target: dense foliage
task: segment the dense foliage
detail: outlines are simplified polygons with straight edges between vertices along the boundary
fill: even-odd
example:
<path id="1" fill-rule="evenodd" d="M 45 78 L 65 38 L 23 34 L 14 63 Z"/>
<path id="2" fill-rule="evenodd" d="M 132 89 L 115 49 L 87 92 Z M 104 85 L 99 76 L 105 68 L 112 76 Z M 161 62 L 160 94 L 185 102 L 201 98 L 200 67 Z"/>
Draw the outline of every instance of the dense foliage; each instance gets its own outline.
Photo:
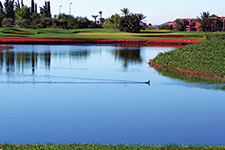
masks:
<path id="1" fill-rule="evenodd" d="M 61 144 L 57 145 L 53 144 L 45 144 L 47 145 L 41 144 L 36 144 L 32 145 L 28 144 L 24 145 L 12 144 L 2 144 L 1 146 L 0 144 L 0 149 L 6 150 L 28 149 L 43 150 L 56 149 L 54 150 L 61 149 L 69 149 L 78 150 L 83 149 L 94 150 L 98 150 L 102 149 L 107 150 L 113 149 L 114 150 L 119 150 L 123 149 L 123 150 L 127 149 L 132 150 L 138 150 L 142 149 L 149 150 L 182 150 L 197 150 L 201 149 L 208 150 L 206 149 L 215 150 L 220 150 L 225 149 L 225 147 L 223 146 L 190 146 L 172 145 L 162 145 L 156 146 L 138 145 L 109 145 L 91 144 L 67 144 L 63 145 Z"/>
<path id="2" fill-rule="evenodd" d="M 156 63 L 166 66 L 167 66 L 189 70 L 198 71 L 202 72 L 213 73 L 224 76 L 225 74 L 225 41 L 223 38 L 219 37 L 220 38 L 213 38 L 209 40 L 205 40 L 194 44 L 185 46 L 169 52 L 163 53 L 161 53 L 153 60 L 155 64 Z"/>
<path id="3" fill-rule="evenodd" d="M 91 28 L 102 28 L 102 26 L 103 25 L 92 22 L 86 17 L 81 17 L 79 16 L 75 17 L 71 15 L 62 14 L 56 15 L 52 18 L 51 11 L 50 1 L 45 1 L 44 5 L 40 7 L 40 13 L 37 13 L 37 4 L 33 1 L 35 0 L 31 0 L 31 7 L 27 7 L 29 6 L 23 4 L 23 1 L 19 2 L 19 0 L 16 1 L 12 0 L 5 0 L 4 4 L 0 3 L 0 27 L 14 27 L 31 28 L 35 29 L 40 28 L 57 28 L 70 29 Z M 104 18 L 101 18 L 101 23 L 104 22 Z"/>
<path id="4" fill-rule="evenodd" d="M 200 15 L 202 16 L 197 18 L 197 23 L 198 21 L 201 25 L 199 26 L 200 30 L 204 32 L 215 31 L 217 30 L 217 25 L 215 24 L 216 20 L 212 17 L 210 17 L 210 13 L 208 12 L 204 12 Z"/>
<path id="5" fill-rule="evenodd" d="M 145 18 L 147 17 L 140 13 L 134 13 L 136 14 L 130 13 L 130 12 L 128 8 L 123 8 L 121 10 L 124 16 L 121 16 L 118 14 L 113 15 L 105 20 L 105 25 L 104 23 L 103 28 L 110 29 L 117 29 L 121 31 L 127 32 L 138 33 L 142 28 L 142 26 L 140 25 Z"/>
<path id="6" fill-rule="evenodd" d="M 160 26 L 159 30 L 173 30 L 173 26 L 171 25 L 167 25 L 163 24 L 165 25 Z"/>
<path id="7" fill-rule="evenodd" d="M 175 30 L 176 29 L 178 31 L 186 31 L 186 29 L 187 21 L 185 20 L 181 20 L 177 19 L 176 22 Z"/>

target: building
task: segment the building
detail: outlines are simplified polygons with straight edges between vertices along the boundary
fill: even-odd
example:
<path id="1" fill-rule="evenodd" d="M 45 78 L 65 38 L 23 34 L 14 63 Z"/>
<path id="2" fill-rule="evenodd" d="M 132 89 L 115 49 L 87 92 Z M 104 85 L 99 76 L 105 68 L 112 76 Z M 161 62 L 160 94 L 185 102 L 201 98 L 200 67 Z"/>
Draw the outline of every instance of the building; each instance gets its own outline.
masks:
<path id="1" fill-rule="evenodd" d="M 175 20 L 186 20 L 187 21 L 186 30 L 187 31 L 199 31 L 199 29 L 200 23 L 195 20 L 197 19 L 189 18 L 179 18 Z M 176 22 L 175 21 L 172 21 L 168 22 L 169 27 L 171 24 L 174 28 L 176 26 Z"/>
<path id="2" fill-rule="evenodd" d="M 152 30 L 159 30 L 160 26 L 154 26 L 153 25 Z"/>
<path id="3" fill-rule="evenodd" d="M 185 20 L 187 21 L 186 30 L 187 31 L 199 31 L 199 26 L 201 25 L 198 21 L 197 23 L 197 19 L 191 18 L 179 18 L 175 20 Z M 215 23 L 216 27 L 217 25 L 217 30 L 222 31 L 220 30 L 225 30 L 225 17 L 220 17 L 216 16 L 214 17 L 210 17 L 216 20 Z M 174 21 L 169 21 L 168 23 L 169 27 L 171 24 L 174 28 L 176 26 L 176 22 Z"/>
<path id="4" fill-rule="evenodd" d="M 139 24 L 143 27 L 141 28 L 145 28 L 146 29 L 147 28 L 147 24 L 145 23 L 143 23 Z"/>

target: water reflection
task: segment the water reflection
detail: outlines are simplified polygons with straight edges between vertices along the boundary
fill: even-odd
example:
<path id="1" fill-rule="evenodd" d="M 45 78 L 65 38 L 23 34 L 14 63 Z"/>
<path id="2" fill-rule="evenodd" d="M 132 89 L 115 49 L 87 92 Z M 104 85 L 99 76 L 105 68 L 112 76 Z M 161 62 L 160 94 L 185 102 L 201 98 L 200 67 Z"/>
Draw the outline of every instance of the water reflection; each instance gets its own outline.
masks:
<path id="1" fill-rule="evenodd" d="M 87 56 L 91 53 L 90 52 L 86 50 L 84 51 L 85 50 L 82 50 L 78 51 L 70 51 L 69 54 L 71 56 L 74 58 L 79 59 L 85 58 L 86 60 Z"/>
<path id="2" fill-rule="evenodd" d="M 98 50 L 90 51 L 89 49 L 85 49 L 77 47 L 73 49 L 69 50 L 56 49 L 52 50 L 52 49 L 48 47 L 44 48 L 44 52 L 42 49 L 36 49 L 34 46 L 27 48 L 22 48 L 6 51 L 1 51 L 0 54 L 0 71 L 2 72 L 13 73 L 16 71 L 18 73 L 22 73 L 26 70 L 31 70 L 33 75 L 34 73 L 35 75 L 38 65 L 45 68 L 46 70 L 50 70 L 52 61 L 57 59 L 62 60 L 60 59 L 79 60 L 87 60 L 91 53 L 96 55 L 96 52 L 101 54 L 103 50 Z M 110 53 L 114 56 L 116 60 L 118 60 L 122 62 L 124 68 L 128 68 L 129 63 L 130 64 L 134 65 L 137 64 L 141 64 L 143 63 L 143 59 L 141 56 L 141 52 L 140 47 L 125 47 L 127 48 L 122 47 L 118 49 L 110 49 Z"/>
<path id="3" fill-rule="evenodd" d="M 23 73 L 24 71 L 24 69 L 30 69 L 32 70 L 32 74 L 35 74 L 37 68 L 37 64 L 40 63 L 40 64 L 44 64 L 45 68 L 45 69 L 50 70 L 51 64 L 51 59 L 59 57 L 61 58 L 65 56 L 66 57 L 68 57 L 72 59 L 87 59 L 88 55 L 90 55 L 90 52 L 86 50 L 69 51 L 52 52 L 49 50 L 45 50 L 44 52 L 30 51 L 32 52 L 21 51 L 23 52 L 11 51 L 1 51 L 0 54 L 0 72 L 14 73 L 15 71 L 18 73 Z"/>
<path id="4" fill-rule="evenodd" d="M 175 79 L 183 80 L 184 81 L 190 83 L 190 84 L 184 86 L 198 87 L 206 89 L 215 89 L 225 90 L 225 83 L 222 81 L 221 81 L 214 79 L 208 79 L 195 76 L 192 76 L 181 73 L 178 71 L 165 68 L 158 68 L 156 69 L 161 75 L 166 76 Z"/>
<path id="5" fill-rule="evenodd" d="M 92 45 L 88 46 L 78 45 L 51 46 L 33 45 L 15 45 L 13 50 L 5 51 L 0 52 L 0 94 L 2 95 L 0 103 L 0 119 L 3 120 L 0 125 L 0 139 L 1 143 L 23 144 L 48 143 L 62 144 L 75 143 L 128 144 L 142 144 L 152 145 L 167 144 L 171 143 L 180 145 L 209 144 L 224 144 L 224 128 L 225 120 L 223 116 L 225 113 L 224 91 L 206 90 L 198 88 L 185 88 L 192 84 L 177 80 L 172 80 L 164 76 L 159 75 L 153 68 L 149 68 L 146 63 L 149 59 L 153 58 L 160 52 L 168 50 L 168 48 L 149 48 L 145 47 L 137 48 L 127 48 L 108 46 L 98 46 Z M 151 79 L 151 87 L 144 84 L 148 79 Z M 125 63 L 129 67 L 125 72 L 122 66 Z M 181 82 L 182 86 L 175 86 Z M 166 85 L 170 83 L 175 85 Z"/>
<path id="6" fill-rule="evenodd" d="M 29 52 L 20 52 L 6 51 L 7 52 L 2 52 L 0 53 L 0 57 L 1 63 L 0 61 L 1 71 L 2 73 L 3 71 L 2 69 L 5 68 L 7 73 L 12 73 L 16 71 L 19 73 L 22 72 L 24 72 L 24 69 L 28 67 L 32 69 L 32 73 L 34 74 L 37 67 L 38 60 L 39 61 L 44 62 L 46 68 L 50 68 L 51 57 L 51 53 L 49 52 L 41 53 L 33 52 L 27 53 Z"/>
<path id="7" fill-rule="evenodd" d="M 141 53 L 140 48 L 131 49 L 127 48 L 121 48 L 123 49 L 116 50 L 113 52 L 115 56 L 115 59 L 119 59 L 119 60 L 123 61 L 123 65 L 126 69 L 127 68 L 129 63 L 136 64 L 136 63 L 140 64 L 142 63 L 142 59 L 140 53 L 140 51 Z"/>

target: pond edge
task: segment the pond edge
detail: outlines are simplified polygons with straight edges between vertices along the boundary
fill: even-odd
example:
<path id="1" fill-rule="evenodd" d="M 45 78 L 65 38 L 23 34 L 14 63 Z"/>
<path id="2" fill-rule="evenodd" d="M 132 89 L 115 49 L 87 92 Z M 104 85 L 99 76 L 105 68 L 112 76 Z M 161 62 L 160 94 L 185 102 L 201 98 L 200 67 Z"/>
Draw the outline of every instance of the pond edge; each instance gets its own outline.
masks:
<path id="1" fill-rule="evenodd" d="M 186 75 L 196 77 L 210 79 L 215 79 L 221 81 L 225 82 L 223 81 L 225 81 L 225 76 L 220 75 L 212 73 L 200 72 L 199 71 L 187 70 L 179 68 L 172 67 L 168 66 L 164 66 L 153 62 L 153 59 L 150 59 L 148 63 L 150 66 L 151 67 L 155 68 L 157 70 L 159 68 L 165 68 L 170 70 L 174 69 L 173 70 L 179 71 L 178 72 L 183 74 Z"/>

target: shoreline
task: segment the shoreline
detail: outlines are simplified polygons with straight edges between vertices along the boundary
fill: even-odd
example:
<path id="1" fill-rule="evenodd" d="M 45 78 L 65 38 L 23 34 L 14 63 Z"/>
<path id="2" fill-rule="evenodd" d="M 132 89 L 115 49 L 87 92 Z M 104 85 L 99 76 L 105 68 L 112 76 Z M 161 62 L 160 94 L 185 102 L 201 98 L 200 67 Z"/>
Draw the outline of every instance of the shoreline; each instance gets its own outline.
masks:
<path id="1" fill-rule="evenodd" d="M 192 44 L 200 41 L 202 40 L 197 40 L 177 39 L 73 39 L 53 38 L 23 38 L 17 37 L 19 38 L 0 38 L 0 44 L 91 44 L 95 43 L 100 44 L 115 44 L 138 45 L 140 44 L 144 46 L 159 45 L 178 46 L 186 45 L 188 44 Z"/>
<path id="2" fill-rule="evenodd" d="M 150 66 L 151 67 L 155 68 L 157 70 L 159 68 L 165 68 L 171 70 L 172 70 L 172 69 L 177 71 L 182 74 L 189 76 L 202 78 L 209 79 L 214 79 L 225 82 L 225 76 L 217 75 L 219 74 L 209 73 L 204 72 L 189 70 L 187 70 L 179 68 L 172 67 L 168 66 L 164 66 L 153 62 L 153 59 L 151 59 L 148 63 Z"/>

